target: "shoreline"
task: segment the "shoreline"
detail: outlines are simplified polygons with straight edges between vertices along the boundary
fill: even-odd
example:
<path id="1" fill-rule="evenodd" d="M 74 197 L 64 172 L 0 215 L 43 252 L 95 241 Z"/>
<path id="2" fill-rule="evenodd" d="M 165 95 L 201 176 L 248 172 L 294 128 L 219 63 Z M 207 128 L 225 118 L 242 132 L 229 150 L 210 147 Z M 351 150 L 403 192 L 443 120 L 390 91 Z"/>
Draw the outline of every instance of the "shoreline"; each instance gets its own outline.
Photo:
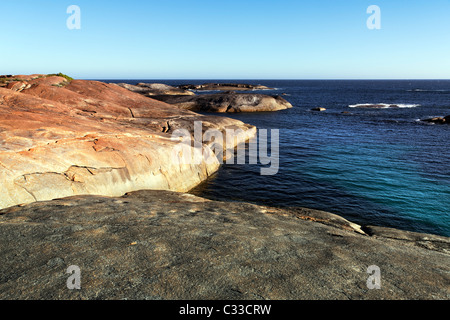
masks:
<path id="1" fill-rule="evenodd" d="M 7 80 L 12 83 L 8 84 L 10 90 L 26 93 L 31 90 L 31 94 L 36 95 L 34 92 L 38 92 L 37 96 L 39 99 L 43 92 L 48 95 L 44 90 L 44 87 L 51 88 L 51 92 L 59 89 L 63 89 L 74 80 L 69 77 L 60 74 L 58 75 L 42 75 L 20 76 L 12 76 L 9 78 L 2 77 L 4 82 Z M 212 175 L 217 174 L 222 167 L 218 163 L 212 166 L 201 170 L 207 173 L 203 173 L 201 178 L 194 181 L 189 185 L 183 184 L 182 186 L 174 188 L 174 182 L 177 178 L 168 179 L 167 177 L 168 171 L 161 174 L 167 182 L 164 182 L 169 190 L 178 191 L 189 193 L 211 178 Z M 72 185 L 75 182 L 82 183 L 86 176 L 86 174 L 92 175 L 93 170 L 86 172 L 82 172 L 83 166 L 76 164 L 71 166 L 66 167 L 62 174 L 66 179 L 68 178 Z M 203 116 L 199 119 L 207 119 L 216 118 L 212 121 L 217 123 L 219 118 L 225 121 L 225 122 L 232 119 L 221 115 L 214 116 L 213 113 L 204 113 L 200 114 L 196 113 L 186 113 L 185 111 L 174 108 L 171 111 L 177 110 L 174 113 L 191 117 L 196 115 Z M 71 188 L 73 192 L 69 191 L 65 193 L 60 193 L 53 196 L 44 196 L 38 197 L 32 193 L 33 201 L 43 201 L 50 200 L 52 197 L 57 198 L 69 196 L 74 196 L 82 194 L 87 190 L 80 189 L 76 192 L 72 186 Z M 116 190 L 112 193 L 106 190 L 94 192 L 93 194 L 111 196 L 120 196 L 128 192 L 142 190 L 143 184 L 139 184 L 133 187 L 127 187 L 121 191 Z M 228 124 L 233 125 L 240 123 L 247 126 L 246 131 L 246 135 L 237 141 L 236 140 L 236 145 L 240 143 L 248 142 L 251 136 L 255 136 L 257 128 L 255 126 L 249 125 L 237 120 L 232 120 L 237 122 Z M 97 138 L 97 142 L 95 142 L 93 148 L 105 151 L 115 147 L 103 146 L 99 147 L 95 146 L 98 142 L 98 138 L 104 139 L 106 144 L 108 144 L 108 135 L 101 134 Z M 75 80 L 80 82 L 80 86 L 96 83 L 108 85 L 104 82 L 84 80 Z M 88 112 L 88 114 L 95 112 L 96 115 L 99 112 L 94 109 L 100 105 L 94 105 L 86 110 L 86 107 L 81 108 L 83 112 Z M 134 94 L 128 88 L 125 92 L 129 92 L 135 99 L 138 95 L 138 93 Z M 28 193 L 31 193 L 27 186 L 19 183 Z M 163 103 L 158 102 L 155 106 L 164 106 L 169 107 Z M 28 171 L 24 177 L 30 178 L 32 177 Z M 19 204 L 27 203 L 27 201 L 20 203 L 12 203 L 11 206 Z M 177 126 L 183 128 L 186 123 L 182 123 Z M 92 137 L 87 137 L 85 141 L 92 141 Z M 172 119 L 172 126 L 177 127 L 176 123 Z M 164 85 L 163 89 L 170 89 L 170 86 Z M 132 119 L 135 123 L 135 115 L 131 113 Z M 109 84 L 114 88 L 112 92 L 114 93 L 115 88 L 115 84 Z M 109 137 L 113 137 L 118 136 L 115 134 L 109 134 Z M 125 91 L 120 89 L 119 92 L 123 95 Z M 165 118 L 158 122 L 166 123 Z M 39 103 L 48 103 L 48 101 L 43 100 Z M 38 87 L 41 91 L 32 91 Z M 158 136 L 153 133 L 153 140 Z M 119 172 L 118 178 L 122 176 L 123 174 Z M 164 124 L 158 124 L 160 127 L 164 126 Z M 80 91 L 82 89 L 79 88 L 74 90 Z M 161 90 L 161 88 L 157 86 L 157 90 Z M 74 141 L 72 137 L 68 141 Z M 281 208 L 287 208 L 283 206 L 278 206 Z M 62 98 L 57 96 L 56 99 L 60 99 Z M 82 138 L 80 137 L 82 136 L 74 138 L 77 139 Z M 57 140 L 61 143 L 62 139 Z M 100 116 L 105 116 L 104 114 L 100 114 Z M 142 134 L 142 132 L 138 132 L 138 134 Z M 38 174 L 42 176 L 42 172 Z M 14 184 L 18 184 L 15 180 Z M 82 98 L 77 96 L 77 99 Z M 29 148 L 20 151 L 28 150 Z M 154 176 L 154 171 L 151 172 Z M 226 122 L 224 126 L 228 125 Z M 254 203 L 259 204 L 259 202 L 255 202 Z M 113 112 L 117 112 L 114 109 Z M 46 183 L 46 179 L 43 183 Z M 160 188 L 157 185 L 156 188 Z"/>
<path id="2" fill-rule="evenodd" d="M 292 205 L 270 204 L 266 204 L 257 200 L 236 199 L 232 200 L 214 196 L 204 196 L 204 191 L 196 190 L 203 188 L 203 184 L 208 184 L 209 179 L 214 179 L 220 172 L 220 170 L 224 170 L 222 165 L 216 172 L 198 185 L 185 193 L 198 197 L 204 198 L 211 201 L 238 203 L 246 203 L 259 206 L 265 206 L 282 210 L 288 210 L 303 209 L 315 211 L 325 212 L 329 214 L 338 216 L 356 225 L 358 225 L 361 230 L 369 235 L 374 228 L 381 229 L 396 231 L 398 234 L 405 233 L 405 234 L 409 233 L 426 236 L 440 237 L 450 239 L 450 237 L 442 234 L 411 229 L 402 228 L 395 226 L 391 226 L 387 225 L 370 223 L 361 221 L 357 222 L 351 218 L 346 217 L 339 213 L 333 212 L 333 210 L 310 207 Z"/>
<path id="3" fill-rule="evenodd" d="M 450 238 L 380 227 L 361 226 L 333 213 L 305 208 L 280 208 L 241 202 L 214 201 L 186 193 L 222 169 L 210 144 L 202 144 L 202 163 L 185 165 L 170 154 L 181 141 L 170 136 L 174 129 L 185 129 L 195 137 L 195 121 L 203 121 L 204 129 L 211 128 L 223 133 L 228 129 L 241 128 L 245 133 L 234 141 L 236 145 L 256 134 L 256 127 L 228 117 L 196 114 L 143 96 L 118 86 L 94 81 L 72 80 L 59 76 L 44 76 L 15 82 L 0 90 L 5 103 L 0 105 L 0 176 L 5 190 L 0 196 L 0 233 L 2 237 L 0 275 L 0 298 L 60 300 L 83 299 L 207 299 L 288 299 L 449 299 Z M 76 265 L 82 272 L 81 290 L 68 290 L 66 269 Z M 367 284 L 368 268 L 375 265 L 382 271 L 382 289 L 373 291 Z"/>

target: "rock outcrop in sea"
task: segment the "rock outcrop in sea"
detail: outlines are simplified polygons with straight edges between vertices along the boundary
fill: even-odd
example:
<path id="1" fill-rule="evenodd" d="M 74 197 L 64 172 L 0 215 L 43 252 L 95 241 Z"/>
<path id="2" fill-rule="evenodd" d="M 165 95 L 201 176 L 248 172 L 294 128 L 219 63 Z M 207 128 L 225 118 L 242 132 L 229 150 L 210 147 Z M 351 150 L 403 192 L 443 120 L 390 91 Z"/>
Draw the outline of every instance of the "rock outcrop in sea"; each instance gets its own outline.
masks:
<path id="1" fill-rule="evenodd" d="M 198 112 L 238 113 L 239 112 L 267 112 L 283 110 L 292 108 L 292 105 L 286 100 L 279 96 L 272 96 L 253 93 L 236 93 L 232 91 L 231 92 L 227 92 L 212 94 L 206 94 L 191 96 L 182 96 L 168 95 L 156 96 L 153 98 L 175 106 L 183 110 L 188 110 Z"/>
<path id="2" fill-rule="evenodd" d="M 421 120 L 421 121 L 430 123 L 439 124 L 450 124 L 450 115 L 443 117 L 435 117 Z"/>
<path id="3" fill-rule="evenodd" d="M 118 85 L 129 90 L 175 106 L 181 109 L 199 112 L 211 112 L 226 113 L 249 112 L 258 112 L 277 111 L 292 108 L 292 105 L 286 100 L 280 96 L 276 95 L 267 95 L 255 93 L 237 93 L 234 91 L 265 90 L 271 89 L 264 86 L 245 84 L 213 84 L 215 83 L 200 85 L 184 85 L 177 88 L 162 84 L 148 83 L 141 83 L 137 85 L 132 85 L 124 83 L 119 83 Z M 217 90 L 222 92 L 212 94 L 205 94 L 197 95 L 190 90 Z"/>
<path id="4" fill-rule="evenodd" d="M 274 90 L 266 86 L 241 83 L 204 83 L 206 84 L 196 85 L 189 84 L 187 85 L 180 85 L 179 88 L 185 90 L 209 91 L 243 91 L 266 90 Z"/>
<path id="5" fill-rule="evenodd" d="M 164 84 L 156 83 L 138 83 L 137 85 L 133 85 L 125 83 L 116 83 L 120 86 L 133 92 L 140 93 L 147 96 L 164 95 L 194 95 L 196 94 L 189 90 L 185 90 Z"/>

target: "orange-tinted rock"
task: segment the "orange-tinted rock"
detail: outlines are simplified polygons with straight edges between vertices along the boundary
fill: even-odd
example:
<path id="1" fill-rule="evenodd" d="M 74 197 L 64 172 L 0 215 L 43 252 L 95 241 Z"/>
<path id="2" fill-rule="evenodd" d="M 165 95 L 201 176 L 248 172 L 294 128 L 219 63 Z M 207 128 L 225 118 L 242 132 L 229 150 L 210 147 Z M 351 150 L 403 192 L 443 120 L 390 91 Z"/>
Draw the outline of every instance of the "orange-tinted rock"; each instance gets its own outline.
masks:
<path id="1" fill-rule="evenodd" d="M 39 78 L 46 77 L 46 75 L 42 74 L 34 74 L 30 75 L 17 75 L 11 76 L 12 78 L 17 79 L 23 81 L 28 81 L 33 80 Z"/>
<path id="2" fill-rule="evenodd" d="M 6 86 L 7 89 L 11 89 L 10 90 L 19 92 L 30 86 L 27 82 L 21 81 L 11 81 L 13 82 L 9 82 Z"/>
<path id="3" fill-rule="evenodd" d="M 93 81 L 74 80 L 69 84 L 62 77 L 43 77 L 24 82 L 28 88 L 21 92 L 0 88 L 0 178 L 2 185 L 0 196 L 0 208 L 25 203 L 83 194 L 118 196 L 130 191 L 145 189 L 160 189 L 178 191 L 188 191 L 219 169 L 219 163 L 208 145 L 202 145 L 205 151 L 199 163 L 187 164 L 181 163 L 178 157 L 173 155 L 174 148 L 180 144 L 180 139 L 174 139 L 171 134 L 175 129 L 185 128 L 192 132 L 194 121 L 202 121 L 204 129 L 215 128 L 224 132 L 226 128 L 240 128 L 244 130 L 246 140 L 256 133 L 256 129 L 239 121 L 220 117 L 207 117 L 188 111 L 179 110 L 175 107 L 140 95 L 114 85 Z"/>
<path id="4" fill-rule="evenodd" d="M 68 84 L 68 82 L 64 77 L 54 76 L 47 76 L 45 77 L 41 77 L 27 81 L 29 84 L 34 85 L 39 84 L 49 86 L 59 86 L 64 84 Z"/>

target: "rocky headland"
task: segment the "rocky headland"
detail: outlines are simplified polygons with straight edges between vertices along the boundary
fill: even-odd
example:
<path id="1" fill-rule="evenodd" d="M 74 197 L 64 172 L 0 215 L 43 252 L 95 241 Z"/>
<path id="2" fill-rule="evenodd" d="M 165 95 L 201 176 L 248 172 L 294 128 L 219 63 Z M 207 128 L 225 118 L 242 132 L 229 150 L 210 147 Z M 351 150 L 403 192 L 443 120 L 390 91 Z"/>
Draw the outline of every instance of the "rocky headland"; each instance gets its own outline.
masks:
<path id="1" fill-rule="evenodd" d="M 146 97 L 115 85 L 95 81 L 71 80 L 60 76 L 35 75 L 31 76 L 15 76 L 3 81 L 5 85 L 0 91 L 0 178 L 2 185 L 0 196 L 0 208 L 21 204 L 83 194 L 119 196 L 127 192 L 143 189 L 158 189 L 178 191 L 188 191 L 218 170 L 220 164 L 211 151 L 210 143 L 203 144 L 202 161 L 188 166 L 172 155 L 175 146 L 180 144 L 180 139 L 173 139 L 172 134 L 175 129 L 185 129 L 193 134 L 195 121 L 202 121 L 202 130 L 215 129 L 226 134 L 226 129 L 242 129 L 243 134 L 237 137 L 236 143 L 243 142 L 256 134 L 256 128 L 240 121 L 222 117 L 204 116 Z M 193 157 L 196 151 L 192 150 Z"/>
<path id="2" fill-rule="evenodd" d="M 279 96 L 273 96 L 250 93 L 236 93 L 232 90 L 231 92 L 227 92 L 212 94 L 206 94 L 191 96 L 180 96 L 170 95 L 154 96 L 153 98 L 158 100 L 175 106 L 183 110 L 188 110 L 198 112 L 238 113 L 241 112 L 269 112 L 283 110 L 292 108 L 291 104 L 283 98 Z"/>
<path id="3" fill-rule="evenodd" d="M 271 89 L 267 87 L 247 84 L 215 84 L 193 85 L 183 85 L 178 88 L 162 84 L 152 83 L 141 83 L 134 85 L 123 83 L 119 83 L 118 85 L 126 89 L 166 103 L 175 106 L 180 109 L 201 112 L 235 113 L 242 112 L 267 112 L 283 110 L 293 107 L 287 100 L 277 95 L 267 95 L 255 93 L 237 93 L 234 91 L 265 90 Z M 222 91 L 214 94 L 206 94 L 196 95 L 192 90 L 214 90 Z"/>
<path id="4" fill-rule="evenodd" d="M 124 83 L 116 83 L 120 86 L 133 92 L 139 93 L 151 97 L 157 95 L 195 95 L 195 93 L 191 91 L 178 88 L 164 84 L 156 83 L 139 83 L 135 85 Z"/>
<path id="5" fill-rule="evenodd" d="M 94 81 L 74 80 L 62 74 L 0 77 L 0 178 L 2 189 L 0 196 L 0 260 L 0 299 L 303 299 L 450 299 L 450 238 L 372 226 L 361 226 L 330 213 L 302 208 L 274 208 L 245 203 L 212 201 L 185 193 L 217 171 L 220 165 L 213 152 L 204 152 L 198 164 L 184 164 L 172 156 L 173 147 L 180 142 L 170 134 L 177 129 L 185 129 L 192 134 L 195 121 L 202 121 L 204 130 L 211 128 L 224 132 L 228 129 L 241 129 L 244 133 L 235 143 L 243 142 L 256 134 L 256 128 L 233 119 L 202 115 L 150 98 L 117 85 Z M 67 270 L 72 265 L 81 269 L 81 290 L 67 289 Z M 381 289 L 369 289 L 368 267 L 380 267 Z M 211 150 L 209 143 L 202 143 L 203 151 Z"/>
<path id="6" fill-rule="evenodd" d="M 204 83 L 206 84 L 196 85 L 191 84 L 185 85 L 180 85 L 179 88 L 185 90 L 208 91 L 243 91 L 266 90 L 275 90 L 266 86 L 240 83 Z"/>

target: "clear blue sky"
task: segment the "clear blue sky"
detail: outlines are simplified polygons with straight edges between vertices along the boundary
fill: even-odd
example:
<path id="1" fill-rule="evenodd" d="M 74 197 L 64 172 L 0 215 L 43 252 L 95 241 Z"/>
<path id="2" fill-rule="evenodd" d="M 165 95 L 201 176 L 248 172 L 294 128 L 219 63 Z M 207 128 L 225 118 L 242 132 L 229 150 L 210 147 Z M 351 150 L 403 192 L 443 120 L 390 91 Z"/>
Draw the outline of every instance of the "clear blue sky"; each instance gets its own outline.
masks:
<path id="1" fill-rule="evenodd" d="M 0 58 L 0 74 L 19 74 L 63 72 L 76 78 L 91 79 L 351 79 L 391 79 L 450 78 L 450 0 L 355 0 L 347 1 L 325 0 L 276 0 L 178 1 L 130 0 L 126 1 L 104 0 L 0 0 L 0 17 L 3 27 Z M 81 30 L 69 30 L 66 26 L 68 5 L 79 5 L 81 12 Z M 381 8 L 381 30 L 369 30 L 365 24 L 370 15 L 366 13 L 367 6 L 375 4 Z"/>

